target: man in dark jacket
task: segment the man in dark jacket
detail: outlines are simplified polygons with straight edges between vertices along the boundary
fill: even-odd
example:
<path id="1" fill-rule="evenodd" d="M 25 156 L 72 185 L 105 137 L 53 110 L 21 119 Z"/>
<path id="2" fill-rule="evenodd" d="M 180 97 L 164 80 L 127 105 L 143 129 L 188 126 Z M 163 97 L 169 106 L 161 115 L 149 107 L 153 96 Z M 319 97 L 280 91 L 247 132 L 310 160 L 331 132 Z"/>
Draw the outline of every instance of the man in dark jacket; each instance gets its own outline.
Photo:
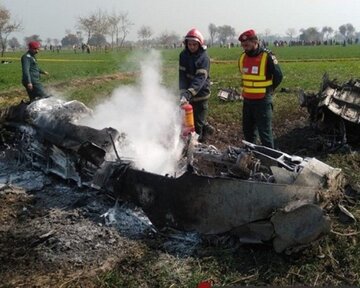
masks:
<path id="1" fill-rule="evenodd" d="M 46 94 L 40 80 L 40 74 L 48 75 L 48 73 L 40 68 L 37 63 L 35 56 L 39 51 L 40 47 L 40 43 L 36 41 L 31 41 L 28 45 L 28 51 L 21 57 L 22 71 L 22 83 L 26 90 L 29 96 L 31 102 L 41 98 L 46 98 L 50 96 Z"/>
<path id="2" fill-rule="evenodd" d="M 239 36 L 239 40 L 244 51 L 241 55 L 239 61 L 239 68 L 242 78 L 242 95 L 244 99 L 243 106 L 243 131 L 245 140 L 254 143 L 256 140 L 256 132 L 258 132 L 262 145 L 272 148 L 274 147 L 272 128 L 272 116 L 273 110 L 272 99 L 272 95 L 276 87 L 281 83 L 283 76 L 276 57 L 267 49 L 261 46 L 254 30 L 249 30 L 244 32 Z"/>
<path id="3" fill-rule="evenodd" d="M 195 130 L 199 137 L 199 142 L 205 142 L 208 135 L 210 135 L 214 132 L 214 128 L 207 123 L 208 101 L 210 94 L 210 78 L 209 74 L 210 70 L 210 60 L 207 54 L 203 36 L 197 29 L 191 29 L 184 38 L 185 49 L 180 53 L 179 60 L 179 86 L 181 98 L 181 103 L 189 102 L 193 106 L 194 114 Z"/>

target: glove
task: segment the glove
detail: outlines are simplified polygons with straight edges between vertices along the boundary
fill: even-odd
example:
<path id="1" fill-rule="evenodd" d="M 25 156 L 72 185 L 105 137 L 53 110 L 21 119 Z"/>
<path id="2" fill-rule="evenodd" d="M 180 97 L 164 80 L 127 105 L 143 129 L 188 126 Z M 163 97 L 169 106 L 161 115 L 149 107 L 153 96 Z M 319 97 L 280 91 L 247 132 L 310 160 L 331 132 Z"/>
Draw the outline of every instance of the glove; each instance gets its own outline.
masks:
<path id="1" fill-rule="evenodd" d="M 184 98 L 188 101 L 191 99 L 192 95 L 190 92 L 191 91 L 186 90 L 184 91 L 182 91 L 180 95 L 180 98 Z"/>
<path id="2" fill-rule="evenodd" d="M 180 105 L 183 105 L 188 103 L 188 101 L 183 95 L 180 100 Z"/>

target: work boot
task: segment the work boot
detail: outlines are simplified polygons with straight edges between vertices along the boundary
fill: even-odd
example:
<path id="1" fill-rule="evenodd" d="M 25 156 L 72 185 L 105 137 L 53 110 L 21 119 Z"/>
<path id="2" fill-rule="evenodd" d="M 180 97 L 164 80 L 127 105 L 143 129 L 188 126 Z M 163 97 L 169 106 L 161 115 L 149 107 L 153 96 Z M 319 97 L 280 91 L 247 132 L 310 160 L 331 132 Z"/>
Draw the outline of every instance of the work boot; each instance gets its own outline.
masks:
<path id="1" fill-rule="evenodd" d="M 205 125 L 203 131 L 204 129 L 204 134 L 206 135 L 210 135 L 210 136 L 214 134 L 215 130 L 215 128 L 209 124 L 207 124 Z"/>
<path id="2" fill-rule="evenodd" d="M 203 145 L 206 141 L 206 137 L 205 139 L 204 135 L 200 135 L 198 138 L 198 142 L 201 143 L 203 143 Z"/>
<path id="3" fill-rule="evenodd" d="M 202 132 L 200 136 L 199 137 L 198 141 L 201 143 L 206 143 L 207 139 L 208 141 L 209 136 L 213 135 L 215 131 L 215 128 L 212 126 L 208 124 L 207 124 L 203 126 Z"/>

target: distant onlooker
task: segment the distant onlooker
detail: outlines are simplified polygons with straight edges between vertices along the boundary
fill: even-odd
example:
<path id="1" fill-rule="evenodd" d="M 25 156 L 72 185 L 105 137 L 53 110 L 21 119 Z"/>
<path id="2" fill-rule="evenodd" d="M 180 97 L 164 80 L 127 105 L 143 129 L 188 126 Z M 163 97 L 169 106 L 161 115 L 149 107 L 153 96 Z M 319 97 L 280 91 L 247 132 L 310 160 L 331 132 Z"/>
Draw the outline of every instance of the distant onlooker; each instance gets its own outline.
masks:
<path id="1" fill-rule="evenodd" d="M 43 87 L 40 81 L 40 74 L 48 75 L 48 72 L 43 70 L 38 66 L 37 61 L 35 56 L 39 51 L 41 44 L 36 41 L 31 41 L 28 45 L 28 51 L 21 57 L 22 71 L 22 83 L 26 90 L 29 96 L 31 102 L 41 98 L 46 98 L 50 96 L 45 92 Z"/>

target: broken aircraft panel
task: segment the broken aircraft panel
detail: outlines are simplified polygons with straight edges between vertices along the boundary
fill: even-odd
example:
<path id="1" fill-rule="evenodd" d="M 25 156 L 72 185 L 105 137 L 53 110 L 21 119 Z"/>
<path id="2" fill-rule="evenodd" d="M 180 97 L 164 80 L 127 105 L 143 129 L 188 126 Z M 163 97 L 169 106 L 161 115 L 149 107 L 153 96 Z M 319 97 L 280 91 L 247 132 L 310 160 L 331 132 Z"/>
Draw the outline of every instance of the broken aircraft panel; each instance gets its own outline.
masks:
<path id="1" fill-rule="evenodd" d="M 319 93 L 307 93 L 300 90 L 299 97 L 300 106 L 306 107 L 310 115 L 310 121 L 312 126 L 323 135 L 328 138 L 329 145 L 332 149 L 336 149 L 347 143 L 358 143 L 360 135 L 360 80 L 356 79 L 357 80 L 352 79 L 342 84 L 338 84 L 336 79 L 330 81 L 328 75 L 324 74 Z"/>
<path id="2" fill-rule="evenodd" d="M 341 171 L 313 158 L 304 158 L 287 154 L 280 151 L 244 142 L 244 147 L 229 147 L 226 151 L 221 151 L 210 145 L 198 144 L 191 135 L 187 140 L 183 158 L 178 160 L 179 166 L 178 171 L 172 175 L 159 175 L 135 168 L 131 160 L 118 157 L 116 150 L 124 144 L 126 136 L 111 128 L 99 130 L 75 124 L 75 119 L 82 113 L 88 113 L 83 104 L 77 101 L 52 103 L 50 99 L 43 99 L 20 109 L 22 117 L 15 113 L 16 108 L 2 113 L 2 121 L 6 121 L 8 129 L 14 129 L 22 135 L 18 146 L 25 159 L 48 173 L 54 173 L 66 179 L 71 179 L 82 185 L 108 191 L 123 200 L 130 201 L 139 205 L 157 228 L 170 227 L 184 231 L 193 231 L 205 234 L 214 234 L 231 233 L 239 237 L 241 242 L 262 243 L 272 242 L 277 252 L 308 244 L 329 232 L 330 223 L 321 206 L 319 192 L 327 194 L 327 198 L 339 199 L 341 191 L 329 188 L 342 181 Z M 39 109 L 42 104 L 47 109 Z M 48 113 L 52 117 L 42 117 Z"/>

